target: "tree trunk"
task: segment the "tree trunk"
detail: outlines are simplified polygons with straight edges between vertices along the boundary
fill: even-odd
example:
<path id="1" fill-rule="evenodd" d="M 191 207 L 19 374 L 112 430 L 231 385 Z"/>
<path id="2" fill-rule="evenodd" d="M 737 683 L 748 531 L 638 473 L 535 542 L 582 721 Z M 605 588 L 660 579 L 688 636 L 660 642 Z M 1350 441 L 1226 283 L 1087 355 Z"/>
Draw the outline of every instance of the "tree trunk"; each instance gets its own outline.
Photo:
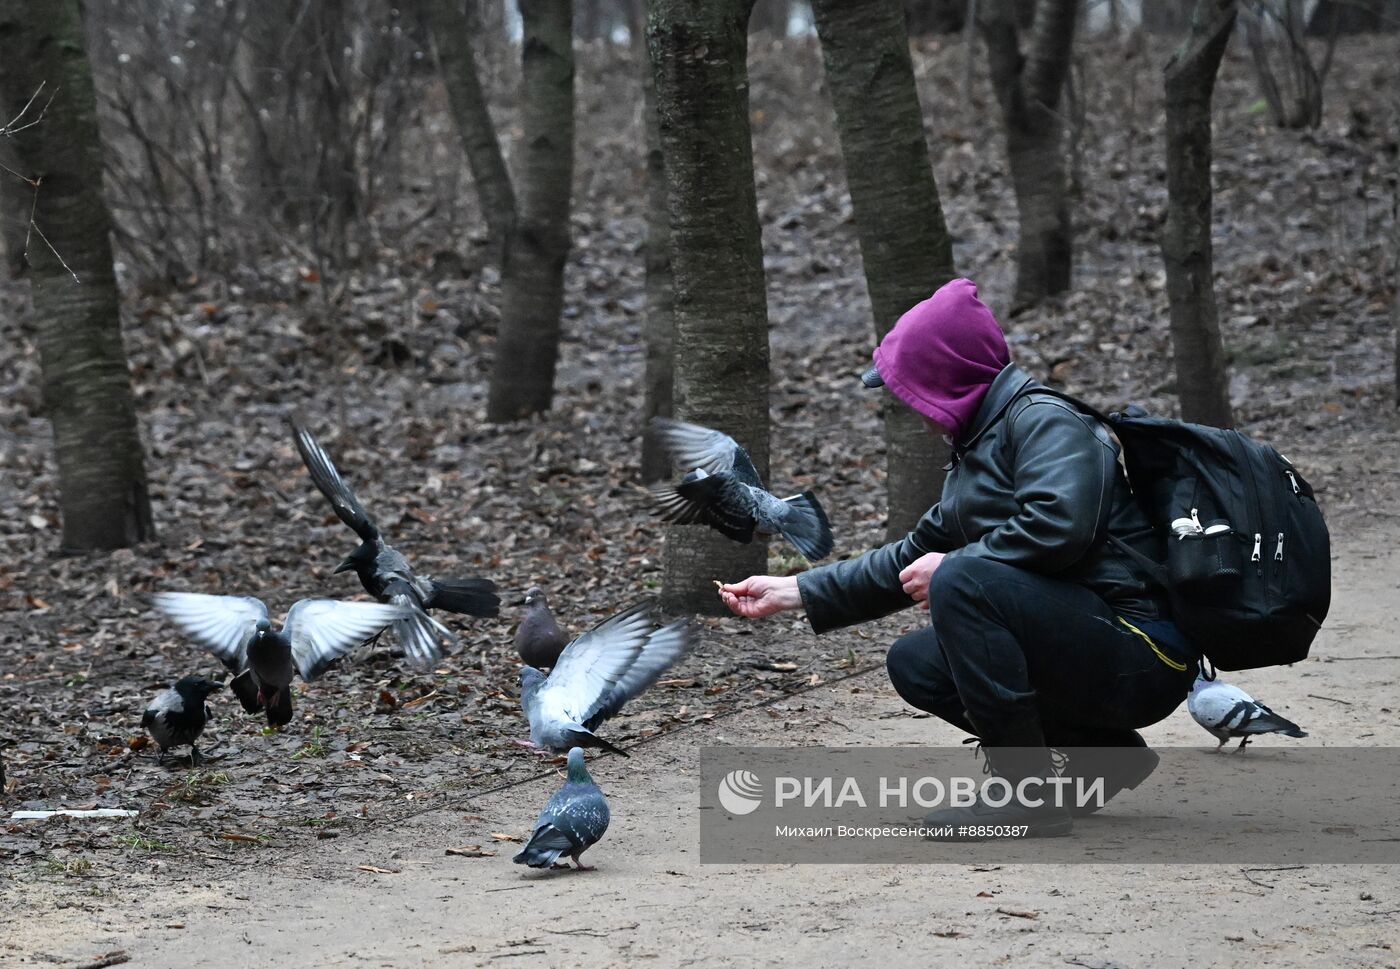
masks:
<path id="1" fill-rule="evenodd" d="M 1141 0 L 1140 6 L 1142 27 L 1146 32 L 1156 34 L 1180 34 L 1186 30 L 1190 22 L 1190 7 L 1189 0 Z"/>
<path id="2" fill-rule="evenodd" d="M 514 227 L 516 204 L 513 188 L 483 90 L 473 52 L 468 21 L 458 0 L 428 0 L 426 6 L 438 64 L 448 95 L 452 115 L 470 167 L 482 210 L 495 250 L 501 252 Z"/>
<path id="3" fill-rule="evenodd" d="M 1013 312 L 1070 288 L 1072 271 L 1072 227 L 1068 202 L 1060 102 L 1071 60 L 1078 0 L 1039 0 L 1024 52 L 1015 0 L 984 0 L 979 5 L 979 23 L 988 48 L 990 75 L 1002 112 L 1019 219 L 1018 262 Z"/>
<path id="4" fill-rule="evenodd" d="M 813 9 L 832 96 L 878 341 L 904 312 L 954 276 L 952 251 L 927 148 L 900 0 L 814 0 Z M 940 496 L 948 448 L 929 432 L 918 415 L 889 395 L 884 396 L 884 416 L 887 459 L 887 534 L 892 540 L 906 534 Z"/>
<path id="5" fill-rule="evenodd" d="M 967 9 L 967 0 L 903 0 L 906 27 L 908 35 L 912 37 L 920 37 L 938 34 L 950 34 L 959 32 L 963 28 Z"/>
<path id="6" fill-rule="evenodd" d="M 1213 287 L 1211 156 L 1211 102 L 1217 71 L 1237 16 L 1237 0 L 1197 0 L 1189 36 L 1165 67 L 1168 212 L 1162 240 L 1179 396 L 1183 420 L 1223 427 L 1234 425 L 1228 394 L 1228 379 Z"/>
<path id="7" fill-rule="evenodd" d="M 666 169 L 657 114 L 655 87 L 650 65 L 644 67 L 644 110 L 646 118 L 648 200 L 647 235 L 645 244 L 646 342 L 641 466 L 642 480 L 648 483 L 665 479 L 671 471 L 670 457 L 649 427 L 650 418 L 674 416 L 674 314 L 670 227 L 667 203 Z M 644 41 L 638 45 L 644 51 Z"/>
<path id="8" fill-rule="evenodd" d="M 769 360 L 766 301 L 749 121 L 746 31 L 751 0 L 651 0 L 648 30 L 649 51 L 655 75 L 659 125 L 665 162 L 672 239 L 675 309 L 675 400 L 678 417 L 728 432 L 748 449 L 760 474 L 767 480 Z M 711 580 L 734 580 L 766 571 L 766 544 L 759 536 L 748 546 L 735 543 L 702 526 L 674 526 L 667 528 L 662 598 L 669 609 L 717 614 L 723 611 Z"/>
<path id="9" fill-rule="evenodd" d="M 751 12 L 748 28 L 750 33 L 765 33 L 772 39 L 784 39 L 787 34 L 788 21 L 791 15 L 791 0 L 750 0 Z"/>
<path id="10" fill-rule="evenodd" d="M 1385 0 L 1319 0 L 1308 21 L 1307 32 L 1308 36 L 1329 37 L 1338 34 L 1355 34 L 1381 31 L 1386 28 L 1384 14 Z"/>
<path id="11" fill-rule="evenodd" d="M 520 0 L 522 22 L 521 139 L 516 181 L 519 192 L 518 217 L 507 244 L 502 276 L 502 310 L 488 400 L 487 419 L 492 422 L 510 421 L 547 410 L 552 403 L 563 300 L 563 275 L 570 244 L 569 228 L 574 148 L 574 73 L 571 0 Z"/>
<path id="12" fill-rule="evenodd" d="M 43 81 L 46 88 L 25 119 L 32 120 L 51 95 L 55 98 L 40 122 L 12 137 L 24 173 L 40 182 L 33 219 L 37 227 L 29 247 L 33 301 L 41 360 L 44 400 L 53 424 L 65 552 L 125 547 L 155 536 L 128 366 L 122 338 L 110 240 L 111 220 L 102 195 L 103 163 L 93 84 L 77 0 L 0 0 L 0 83 L 6 120 L 14 118 Z"/>
<path id="13" fill-rule="evenodd" d="M 356 166 L 349 55 L 350 27 L 345 0 L 321 0 L 306 7 L 314 37 L 313 62 L 316 66 L 316 86 L 310 108 L 315 119 L 316 137 L 315 186 L 318 203 L 314 211 L 309 212 L 317 253 L 341 265 L 350 257 L 350 225 L 360 211 L 360 194 Z"/>

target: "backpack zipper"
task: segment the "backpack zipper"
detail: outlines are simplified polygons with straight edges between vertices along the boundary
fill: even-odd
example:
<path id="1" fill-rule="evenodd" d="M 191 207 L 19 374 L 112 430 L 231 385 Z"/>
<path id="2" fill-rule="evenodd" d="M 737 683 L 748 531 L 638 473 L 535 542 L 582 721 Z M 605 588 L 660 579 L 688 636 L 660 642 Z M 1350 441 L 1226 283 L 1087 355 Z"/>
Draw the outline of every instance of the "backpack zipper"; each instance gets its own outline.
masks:
<path id="1" fill-rule="evenodd" d="M 1273 558 L 1274 560 L 1279 562 L 1283 561 L 1284 536 L 1284 532 L 1279 532 L 1277 538 L 1277 543 Z"/>
<path id="2" fill-rule="evenodd" d="M 1292 470 L 1285 470 L 1285 473 L 1289 480 L 1293 491 L 1295 495 L 1300 494 L 1300 489 L 1295 475 Z"/>
<path id="3" fill-rule="evenodd" d="M 1262 534 L 1257 531 L 1254 535 L 1254 542 L 1250 562 L 1261 562 Z"/>

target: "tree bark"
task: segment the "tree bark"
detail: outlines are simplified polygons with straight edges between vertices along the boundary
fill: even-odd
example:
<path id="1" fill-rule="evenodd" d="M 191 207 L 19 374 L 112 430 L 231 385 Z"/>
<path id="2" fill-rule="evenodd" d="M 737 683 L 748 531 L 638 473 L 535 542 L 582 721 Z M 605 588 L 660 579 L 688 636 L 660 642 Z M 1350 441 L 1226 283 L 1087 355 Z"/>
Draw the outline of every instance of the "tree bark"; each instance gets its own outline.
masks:
<path id="1" fill-rule="evenodd" d="M 574 73 L 571 0 L 521 0 L 522 37 L 521 126 L 523 132 L 516 181 L 519 192 L 517 218 L 507 243 L 502 276 L 502 313 L 488 398 L 487 419 L 492 422 L 510 421 L 547 410 L 552 403 L 563 300 L 563 275 L 570 244 L 569 228 L 574 148 Z"/>
<path id="2" fill-rule="evenodd" d="M 1165 67 L 1168 212 L 1162 239 L 1179 396 L 1183 420 L 1223 427 L 1234 425 L 1228 394 L 1228 377 L 1213 288 L 1211 152 L 1211 101 L 1218 68 L 1237 16 L 1237 0 L 1197 0 L 1188 38 Z"/>
<path id="3" fill-rule="evenodd" d="M 1079 0 L 1039 0 L 1024 49 L 1015 0 L 984 0 L 979 5 L 979 23 L 987 46 L 991 79 L 1002 112 L 1019 220 L 1018 266 L 1013 312 L 1033 305 L 1046 297 L 1066 290 L 1071 286 L 1073 244 L 1063 143 L 1063 126 L 1060 103 L 1071 58 Z"/>
<path id="4" fill-rule="evenodd" d="M 502 250 L 513 229 L 516 211 L 516 200 L 495 127 L 492 121 L 472 48 L 469 22 L 458 0 L 428 0 L 426 5 L 435 53 L 446 89 L 456 129 L 465 151 L 490 236 L 497 251 Z"/>
<path id="5" fill-rule="evenodd" d="M 40 122 L 12 137 L 24 173 L 39 183 L 29 255 L 45 404 L 53 424 L 63 526 L 62 548 L 74 552 L 125 547 L 155 536 L 126 353 L 123 345 L 110 239 L 111 219 L 102 196 L 103 162 L 92 77 L 77 0 L 0 0 L 0 84 L 6 121 L 16 115 L 43 81 L 46 89 L 27 117 L 33 119 L 51 94 L 55 98 Z"/>
<path id="6" fill-rule="evenodd" d="M 1140 5 L 1142 27 L 1146 32 L 1157 34 L 1178 34 L 1186 30 L 1190 22 L 1190 0 L 1142 0 Z"/>
<path id="7" fill-rule="evenodd" d="M 1328 37 L 1338 34 L 1353 34 L 1394 30 L 1394 25 L 1387 25 L 1385 18 L 1385 0 L 1319 0 L 1308 20 L 1307 31 L 1308 36 Z"/>
<path id="8" fill-rule="evenodd" d="M 921 37 L 931 35 L 956 33 L 963 29 L 967 7 L 967 0 L 903 0 L 907 33 L 912 37 Z"/>
<path id="9" fill-rule="evenodd" d="M 665 479 L 671 470 L 669 455 L 648 425 L 652 416 L 670 417 L 674 415 L 674 303 L 670 228 L 667 198 L 665 158 L 661 143 L 654 81 L 649 63 L 644 66 L 644 110 L 646 117 L 646 161 L 648 192 L 647 235 L 645 244 L 646 342 L 641 466 L 642 480 L 648 483 Z M 644 51 L 644 42 L 637 45 Z"/>
<path id="10" fill-rule="evenodd" d="M 664 155 L 672 239 L 675 306 L 675 401 L 677 416 L 727 432 L 748 449 L 761 476 L 767 479 L 769 363 L 766 299 L 749 122 L 746 28 L 752 0 L 651 0 L 648 30 L 649 49 L 655 77 L 659 127 Z M 766 544 L 760 536 L 748 546 L 735 543 L 702 526 L 674 526 L 667 528 L 662 599 L 667 608 L 716 614 L 723 610 L 711 580 L 733 580 L 766 571 Z"/>
<path id="11" fill-rule="evenodd" d="M 952 250 L 928 153 L 900 0 L 814 0 L 813 9 L 832 96 L 878 342 L 910 306 L 925 298 L 955 275 Z M 887 535 L 893 540 L 906 534 L 940 496 L 948 447 L 929 433 L 919 416 L 886 393 L 883 403 L 887 459 Z"/>

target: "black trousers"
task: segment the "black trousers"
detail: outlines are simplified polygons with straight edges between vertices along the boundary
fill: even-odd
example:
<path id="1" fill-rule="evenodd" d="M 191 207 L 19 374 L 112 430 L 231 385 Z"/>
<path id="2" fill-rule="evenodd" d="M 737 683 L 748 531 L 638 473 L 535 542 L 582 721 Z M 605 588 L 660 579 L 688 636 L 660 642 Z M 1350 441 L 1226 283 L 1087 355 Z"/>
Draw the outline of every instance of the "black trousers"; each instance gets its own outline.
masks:
<path id="1" fill-rule="evenodd" d="M 1195 678 L 1195 657 L 1170 622 L 1122 619 L 1090 589 L 993 561 L 961 556 L 945 560 L 933 575 L 929 590 L 931 626 L 899 638 L 888 651 L 887 666 L 894 687 L 908 703 L 975 735 L 990 746 L 1124 746 L 1142 743 L 1133 731 L 1163 719 L 1184 700 Z"/>

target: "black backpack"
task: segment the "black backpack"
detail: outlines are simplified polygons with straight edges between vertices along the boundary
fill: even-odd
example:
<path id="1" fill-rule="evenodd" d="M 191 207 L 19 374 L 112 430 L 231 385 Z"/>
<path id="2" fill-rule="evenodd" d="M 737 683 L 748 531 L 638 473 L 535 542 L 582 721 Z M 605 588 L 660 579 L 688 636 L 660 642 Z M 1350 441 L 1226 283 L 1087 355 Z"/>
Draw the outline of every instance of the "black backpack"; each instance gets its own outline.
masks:
<path id="1" fill-rule="evenodd" d="M 1112 535 L 1107 540 L 1150 571 L 1168 592 L 1178 627 L 1219 669 L 1234 670 L 1289 664 L 1304 659 L 1330 607 L 1330 535 L 1310 486 L 1282 454 L 1240 432 L 1151 416 L 1135 405 L 1107 416 L 1067 394 L 1037 387 L 1019 394 L 1046 393 L 1063 399 L 1107 425 L 1121 442 L 1128 481 L 1151 523 L 1163 532 L 1168 551 L 1166 564 L 1154 562 Z"/>

